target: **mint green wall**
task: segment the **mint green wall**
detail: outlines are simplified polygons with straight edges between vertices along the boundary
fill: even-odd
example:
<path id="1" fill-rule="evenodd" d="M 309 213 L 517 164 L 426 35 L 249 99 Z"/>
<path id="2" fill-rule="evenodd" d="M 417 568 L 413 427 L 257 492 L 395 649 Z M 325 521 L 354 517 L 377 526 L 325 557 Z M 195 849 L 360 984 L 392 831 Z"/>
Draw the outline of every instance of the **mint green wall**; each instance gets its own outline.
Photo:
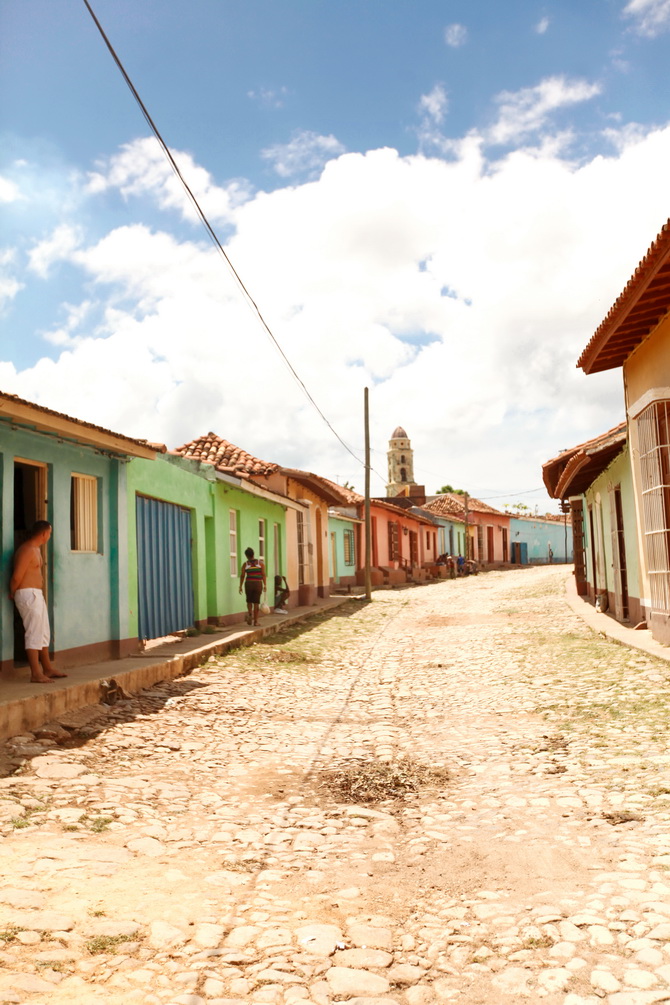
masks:
<path id="1" fill-rule="evenodd" d="M 0 422 L 0 480 L 2 488 L 1 524 L 3 588 L 0 592 L 0 647 L 2 660 L 13 660 L 14 636 L 14 612 L 7 591 L 14 549 L 14 463 L 17 458 L 47 465 L 47 519 L 53 524 L 53 534 L 48 547 L 47 589 L 53 649 L 60 651 L 125 637 L 127 630 L 127 575 L 125 537 L 125 462 L 97 452 L 92 448 L 63 441 L 56 437 L 29 430 L 12 428 L 8 423 Z M 97 553 L 72 552 L 70 535 L 70 493 L 72 473 L 91 475 L 98 479 L 99 525 L 100 533 Z M 119 532 L 123 535 L 119 546 Z"/>
<path id="2" fill-rule="evenodd" d="M 245 560 L 244 552 L 247 547 L 253 548 L 256 556 L 260 556 L 259 521 L 263 519 L 265 527 L 265 562 L 268 592 L 268 603 L 272 606 L 274 602 L 274 575 L 286 573 L 286 555 L 285 508 L 279 504 L 220 481 L 217 486 L 217 525 L 223 532 L 217 543 L 217 564 L 221 601 L 219 615 L 241 614 L 247 611 L 244 595 L 239 595 L 239 578 L 241 566 Z M 229 513 L 231 509 L 237 512 L 238 550 L 237 573 L 234 577 L 230 571 Z M 274 551 L 274 524 L 279 524 L 279 552 L 276 562 Z"/>
<path id="3" fill-rule="evenodd" d="M 266 531 L 266 568 L 268 576 L 268 603 L 273 603 L 272 585 L 275 572 L 273 527 L 275 523 L 279 525 L 280 556 L 279 563 L 285 569 L 285 510 L 283 506 L 217 479 L 212 466 L 170 455 L 158 455 L 155 461 L 133 459 L 128 466 L 128 590 L 130 635 L 136 637 L 138 629 L 138 608 L 136 518 L 135 494 L 146 495 L 189 509 L 191 514 L 194 603 L 195 621 L 244 613 L 246 609 L 244 597 L 239 594 L 239 574 L 246 547 L 251 546 L 259 555 L 259 520 L 264 519 Z M 229 512 L 232 508 L 237 513 L 238 572 L 233 576 L 230 570 L 230 535 Z"/>
<path id="4" fill-rule="evenodd" d="M 601 475 L 594 481 L 585 494 L 584 503 L 585 547 L 587 571 L 587 581 L 593 586 L 593 576 L 589 506 L 596 508 L 599 500 L 602 517 L 602 541 L 595 541 L 598 549 L 605 548 L 601 565 L 606 577 L 606 587 L 612 593 L 614 589 L 614 583 L 611 532 L 616 517 L 610 511 L 609 485 L 620 485 L 623 514 L 627 572 L 628 592 L 630 597 L 640 599 L 640 567 L 637 540 L 637 530 L 636 513 L 628 444 L 624 449 Z M 606 588 L 601 573 L 598 584 L 599 591 Z"/>
<path id="5" fill-rule="evenodd" d="M 464 523 L 447 519 L 431 513 L 431 517 L 438 521 L 436 525 L 438 540 L 438 555 L 446 553 L 451 553 L 455 555 L 464 554 Z M 453 551 L 450 546 L 450 530 L 452 530 L 453 546 Z"/>
<path id="6" fill-rule="evenodd" d="M 357 566 L 361 564 L 362 557 L 356 553 L 357 541 L 356 528 L 360 525 L 350 520 L 328 516 L 328 532 L 329 548 L 328 553 L 329 561 L 330 577 L 338 583 L 344 577 L 355 577 Z M 345 564 L 344 531 L 351 531 L 354 535 L 354 563 L 349 565 Z M 332 567 L 332 548 L 330 544 L 332 534 L 335 534 L 336 552 L 336 559 L 337 567 L 335 571 Z"/>

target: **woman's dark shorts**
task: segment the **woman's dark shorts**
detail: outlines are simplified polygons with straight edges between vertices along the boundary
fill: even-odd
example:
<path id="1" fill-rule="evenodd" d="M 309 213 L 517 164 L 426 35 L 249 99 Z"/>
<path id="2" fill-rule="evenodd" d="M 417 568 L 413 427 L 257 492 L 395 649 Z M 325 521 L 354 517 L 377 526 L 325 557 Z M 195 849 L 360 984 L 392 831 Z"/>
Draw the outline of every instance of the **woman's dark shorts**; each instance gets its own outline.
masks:
<path id="1" fill-rule="evenodd" d="M 261 582 L 252 581 L 252 582 L 245 583 L 246 600 L 248 604 L 259 604 L 261 599 L 262 591 L 263 587 Z"/>

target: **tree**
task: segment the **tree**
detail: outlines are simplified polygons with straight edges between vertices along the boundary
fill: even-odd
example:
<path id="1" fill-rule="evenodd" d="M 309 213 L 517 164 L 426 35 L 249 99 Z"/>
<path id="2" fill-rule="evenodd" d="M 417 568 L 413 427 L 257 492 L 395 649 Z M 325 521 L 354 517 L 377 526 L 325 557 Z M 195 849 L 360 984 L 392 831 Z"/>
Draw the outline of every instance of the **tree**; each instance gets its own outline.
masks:
<path id="1" fill-rule="evenodd" d="M 508 512 L 515 512 L 521 515 L 529 511 L 529 506 L 521 502 L 514 503 L 504 503 L 504 510 Z"/>
<path id="2" fill-rule="evenodd" d="M 438 495 L 449 493 L 460 495 L 465 495 L 467 490 L 453 488 L 451 485 L 446 485 L 436 490 Z"/>

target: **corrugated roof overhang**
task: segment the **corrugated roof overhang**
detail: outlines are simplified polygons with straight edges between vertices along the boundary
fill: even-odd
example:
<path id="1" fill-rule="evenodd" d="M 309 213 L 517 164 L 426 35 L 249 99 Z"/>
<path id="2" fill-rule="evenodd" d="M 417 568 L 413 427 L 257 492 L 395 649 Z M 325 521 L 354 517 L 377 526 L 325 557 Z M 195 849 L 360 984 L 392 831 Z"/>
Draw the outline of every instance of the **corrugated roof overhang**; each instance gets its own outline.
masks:
<path id="1" fill-rule="evenodd" d="M 0 419 L 5 419 L 18 427 L 43 433 L 68 441 L 74 442 L 121 456 L 140 457 L 146 459 L 154 459 L 157 453 L 165 452 L 165 446 L 131 438 L 71 417 L 12 395 L 0 392 Z"/>

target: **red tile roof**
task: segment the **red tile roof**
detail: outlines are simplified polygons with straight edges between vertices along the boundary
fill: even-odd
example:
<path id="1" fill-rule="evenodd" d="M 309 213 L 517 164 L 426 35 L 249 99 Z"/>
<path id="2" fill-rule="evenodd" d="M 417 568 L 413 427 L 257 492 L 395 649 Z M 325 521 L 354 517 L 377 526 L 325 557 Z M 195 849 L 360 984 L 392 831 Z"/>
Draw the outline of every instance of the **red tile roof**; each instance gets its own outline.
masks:
<path id="1" fill-rule="evenodd" d="M 346 488 L 323 477 L 320 479 L 339 493 L 345 501 L 342 503 L 338 505 L 357 506 L 364 503 L 364 496 L 355 491 L 356 490 Z"/>
<path id="2" fill-rule="evenodd" d="M 464 496 L 456 493 L 444 493 L 422 507 L 430 512 L 443 517 L 453 516 L 460 519 L 464 519 Z M 503 516 L 509 515 L 472 496 L 468 496 L 468 512 L 475 512 L 490 513 Z"/>
<path id="3" fill-rule="evenodd" d="M 259 459 L 212 432 L 209 432 L 177 448 L 172 452 L 184 457 L 198 460 L 202 462 L 211 464 L 222 473 L 231 474 L 239 477 L 264 476 L 279 472 L 279 465 Z"/>
<path id="4" fill-rule="evenodd" d="M 670 218 L 666 223 L 640 263 L 626 286 L 584 349 L 577 363 L 587 374 L 621 366 L 625 361 L 670 310 Z"/>
<path id="5" fill-rule="evenodd" d="M 627 423 L 623 422 L 605 433 L 561 453 L 556 457 L 544 464 L 542 469 L 543 481 L 551 498 L 565 499 L 572 495 L 581 495 L 589 486 L 609 465 L 624 447 L 627 441 Z"/>
<path id="6" fill-rule="evenodd" d="M 464 516 L 464 509 L 462 497 L 450 493 L 441 495 L 431 501 L 424 504 L 422 508 L 437 516 L 446 518 L 452 517 L 463 522 Z"/>

